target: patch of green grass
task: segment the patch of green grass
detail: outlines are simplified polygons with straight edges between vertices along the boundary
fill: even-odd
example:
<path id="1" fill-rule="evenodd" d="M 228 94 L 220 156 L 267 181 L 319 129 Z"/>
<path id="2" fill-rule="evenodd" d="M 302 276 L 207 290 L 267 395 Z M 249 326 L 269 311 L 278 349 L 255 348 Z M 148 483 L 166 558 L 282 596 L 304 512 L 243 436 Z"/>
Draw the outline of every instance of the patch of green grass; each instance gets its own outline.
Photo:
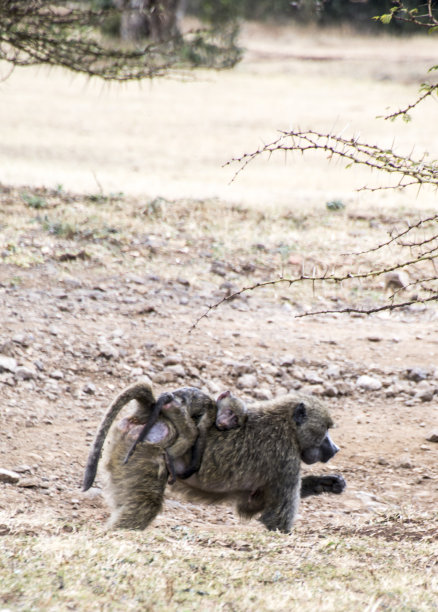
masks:
<path id="1" fill-rule="evenodd" d="M 30 208 L 39 209 L 47 208 L 47 202 L 45 199 L 40 196 L 32 194 L 24 193 L 21 196 L 23 201 L 27 204 Z"/>

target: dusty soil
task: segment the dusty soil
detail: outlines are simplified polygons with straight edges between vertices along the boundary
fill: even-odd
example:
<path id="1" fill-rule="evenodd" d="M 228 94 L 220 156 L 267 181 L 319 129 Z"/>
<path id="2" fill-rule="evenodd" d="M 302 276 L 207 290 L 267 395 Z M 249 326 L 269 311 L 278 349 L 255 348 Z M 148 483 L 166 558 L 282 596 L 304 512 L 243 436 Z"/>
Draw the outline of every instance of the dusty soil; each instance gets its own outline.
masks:
<path id="1" fill-rule="evenodd" d="M 0 357 L 14 359 L 16 364 L 0 372 L 0 467 L 21 473 L 19 484 L 1 484 L 0 517 L 5 524 L 18 518 L 40 523 L 55 517 L 65 526 L 105 520 L 108 512 L 98 492 L 83 496 L 79 489 L 87 453 L 100 417 L 115 394 L 142 374 L 150 375 L 158 391 L 193 384 L 214 393 L 229 388 L 251 402 L 259 391 L 272 396 L 298 387 L 325 396 L 337 424 L 333 437 L 342 450 L 331 463 L 313 471 L 343 473 L 349 486 L 343 495 L 306 500 L 302 505 L 297 529 L 358 529 L 378 513 L 412 515 L 412 537 L 430 536 L 424 516 L 432 516 L 438 506 L 438 444 L 426 440 L 438 425 L 438 320 L 434 306 L 365 318 L 335 315 L 295 318 L 309 302 L 318 305 L 318 295 L 289 297 L 286 289 L 252 292 L 213 311 L 188 332 L 200 316 L 229 290 L 228 281 L 238 288 L 279 270 L 266 263 L 275 248 L 255 247 L 252 235 L 233 245 L 215 243 L 217 228 L 210 215 L 216 201 L 209 201 L 210 216 L 205 221 L 202 206 L 187 223 L 188 203 L 168 200 L 172 219 L 153 217 L 160 205 L 152 196 L 229 197 L 223 208 L 226 226 L 246 224 L 246 211 L 233 204 L 237 200 L 257 210 L 272 200 L 272 218 L 267 208 L 268 223 L 276 225 L 276 205 L 299 212 L 340 194 L 350 203 L 427 210 L 431 200 L 401 195 L 356 195 L 339 167 L 328 171 L 338 186 L 327 194 L 327 175 L 320 177 L 321 162 L 296 173 L 297 195 L 290 196 L 290 178 L 280 163 L 262 172 L 252 169 L 233 192 L 224 192 L 220 163 L 270 132 L 268 105 L 279 99 L 294 66 L 299 91 L 317 91 L 317 76 L 327 86 L 333 79 L 321 57 L 308 69 L 309 57 L 290 58 L 290 39 L 271 36 L 257 46 L 252 32 L 248 32 L 250 55 L 235 73 L 211 76 L 189 87 L 203 90 L 210 103 L 193 108 L 185 99 L 181 114 L 173 114 L 175 91 L 186 92 L 189 85 L 170 81 L 146 87 L 150 107 L 139 89 L 109 90 L 96 106 L 97 87 L 63 89 L 70 77 L 55 70 L 51 75 L 17 71 L 3 86 L 0 104 L 8 104 L 9 116 L 1 146 L 6 161 L 2 181 L 29 185 L 25 188 L 2 188 L 2 262 L 0 266 Z M 370 119 L 387 95 L 415 93 L 421 66 L 429 61 L 429 41 L 417 46 L 419 55 L 395 84 L 390 80 L 400 66 L 400 40 L 392 43 L 384 79 L 375 46 L 364 43 L 354 55 L 350 47 L 332 43 L 330 54 L 343 53 L 330 103 L 333 111 L 336 86 L 354 95 L 336 100 L 352 109 L 351 119 L 364 113 L 364 91 L 369 91 Z M 256 522 L 241 523 L 232 511 L 177 501 L 169 487 L 169 500 L 157 523 L 189 524 L 232 529 L 262 529 Z M 83 228 L 93 226 L 97 207 L 109 206 L 109 191 L 122 191 L 136 196 L 110 209 L 110 220 L 87 234 Z M 102 190 L 96 197 L 35 189 L 35 185 L 61 183 L 79 192 L 96 191 L 96 183 L 83 178 L 97 167 Z M 255 106 L 237 106 L 225 97 L 234 87 L 249 88 Z M 53 224 L 53 213 L 61 215 L 71 207 L 82 213 L 79 225 Z M 361 390 L 356 383 L 361 374 L 373 376 L 383 384 L 378 391 Z M 164 132 L 150 126 L 166 102 L 171 117 Z M 257 389 L 242 388 L 238 378 L 243 371 L 257 375 Z M 116 226 L 127 214 L 136 225 L 130 234 L 120 235 Z M 216 126 L 214 116 L 203 111 L 225 108 L 231 113 Z M 143 136 L 149 131 L 152 137 L 141 144 L 132 133 L 138 119 Z M 302 114 L 306 122 L 321 107 L 311 95 L 312 112 Z M 27 117 L 32 99 L 45 113 Z M 165 357 L 174 357 L 184 372 L 165 365 Z M 371 65 L 362 81 L 355 74 L 357 66 Z M 357 246 L 358 233 L 351 232 L 343 245 Z M 126 109 L 129 125 L 116 114 L 119 103 Z M 94 122 L 102 108 L 116 118 L 112 125 L 109 116 Z M 320 53 L 321 46 L 306 37 L 311 52 Z M 314 252 L 333 251 L 321 239 Z M 199 113 L 206 129 L 198 130 L 193 120 Z M 260 86 L 267 97 L 262 108 L 258 93 Z M 307 99 L 304 93 L 297 111 L 298 119 Z M 29 200 L 28 193 L 43 199 L 41 211 L 36 200 Z M 127 164 L 127 156 L 140 162 L 140 168 Z M 365 240 L 379 238 L 367 227 Z M 224 97 L 214 106 L 218 87 Z M 290 106 L 283 104 L 281 112 L 286 118 Z M 311 221 L 318 234 L 318 214 Z M 411 130 L 404 144 L 418 135 Z M 414 47 L 406 40 L 406 53 Z"/>

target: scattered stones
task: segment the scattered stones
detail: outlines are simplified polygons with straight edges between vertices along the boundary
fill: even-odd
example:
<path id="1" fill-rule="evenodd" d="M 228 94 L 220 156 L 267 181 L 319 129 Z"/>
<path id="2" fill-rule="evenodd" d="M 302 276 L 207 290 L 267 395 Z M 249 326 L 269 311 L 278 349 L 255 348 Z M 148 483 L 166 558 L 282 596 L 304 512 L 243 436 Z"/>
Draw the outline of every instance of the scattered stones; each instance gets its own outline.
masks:
<path id="1" fill-rule="evenodd" d="M 382 388 L 382 384 L 380 380 L 374 377 L 366 375 L 362 375 L 357 379 L 356 384 L 357 387 L 367 391 L 374 391 L 378 390 Z"/>
<path id="2" fill-rule="evenodd" d="M 19 481 L 21 477 L 19 473 L 9 470 L 1 468 L 0 469 L 0 482 L 6 483 L 15 484 Z"/>

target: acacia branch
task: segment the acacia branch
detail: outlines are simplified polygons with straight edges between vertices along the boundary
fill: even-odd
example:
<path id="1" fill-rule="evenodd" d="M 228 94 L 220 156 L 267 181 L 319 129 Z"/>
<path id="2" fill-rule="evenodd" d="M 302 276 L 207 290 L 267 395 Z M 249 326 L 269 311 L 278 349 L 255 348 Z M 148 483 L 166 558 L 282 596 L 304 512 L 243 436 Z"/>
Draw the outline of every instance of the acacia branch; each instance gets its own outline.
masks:
<path id="1" fill-rule="evenodd" d="M 308 151 L 324 151 L 329 154 L 329 158 L 336 157 L 349 161 L 348 168 L 353 164 L 363 165 L 373 170 L 377 170 L 400 176 L 397 188 L 404 188 L 411 185 L 422 185 L 427 184 L 438 187 L 438 161 L 426 161 L 426 155 L 419 159 L 398 154 L 391 148 L 383 148 L 379 146 L 365 143 L 354 137 L 349 139 L 333 134 L 324 134 L 313 130 L 301 131 L 290 130 L 292 131 L 281 131 L 281 136 L 274 141 L 261 147 L 257 150 L 232 159 L 225 164 L 240 163 L 240 167 L 235 173 L 232 180 L 233 182 L 241 171 L 253 160 L 263 154 L 272 155 L 276 151 L 289 152 L 299 152 L 303 154 Z"/>
<path id="2" fill-rule="evenodd" d="M 213 304 L 209 305 L 203 314 L 198 317 L 189 329 L 189 333 L 196 328 L 201 320 L 208 317 L 211 312 L 226 302 L 229 302 L 245 293 L 253 291 L 260 288 L 272 286 L 279 284 L 287 284 L 291 286 L 298 283 L 309 281 L 314 285 L 317 282 L 331 282 L 336 284 L 340 284 L 349 280 L 361 280 L 369 278 L 375 278 L 422 262 L 433 261 L 437 255 L 432 255 L 426 254 L 394 265 L 377 270 L 372 270 L 361 273 L 349 273 L 337 275 L 335 274 L 311 275 L 302 274 L 299 276 L 291 278 L 283 277 L 267 281 L 256 283 L 242 288 L 229 295 L 223 297 Z M 368 313 L 377 312 L 378 310 L 368 310 L 346 309 L 344 310 L 324 311 L 324 313 L 339 312 L 359 312 Z M 398 308 L 409 303 L 399 305 L 391 304 L 382 306 L 379 310 L 386 310 Z M 438 300 L 438 294 L 435 296 L 424 301 Z M 324 314 L 321 312 L 313 312 L 308 314 Z M 415 299 L 411 303 L 415 303 L 422 300 Z M 307 316 L 305 315 L 295 315 L 298 316 Z"/>

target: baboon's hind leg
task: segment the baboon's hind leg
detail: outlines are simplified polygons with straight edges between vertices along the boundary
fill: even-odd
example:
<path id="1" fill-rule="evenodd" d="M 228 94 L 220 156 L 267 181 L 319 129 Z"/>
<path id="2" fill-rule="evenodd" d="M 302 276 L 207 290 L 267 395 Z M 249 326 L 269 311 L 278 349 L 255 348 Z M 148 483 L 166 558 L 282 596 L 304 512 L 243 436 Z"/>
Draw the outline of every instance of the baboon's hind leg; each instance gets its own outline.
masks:
<path id="1" fill-rule="evenodd" d="M 107 489 L 108 500 L 112 508 L 112 512 L 109 522 L 109 526 L 114 528 L 137 529 L 145 529 L 159 513 L 162 507 L 168 472 L 166 466 L 162 449 L 144 444 L 139 445 L 135 453 L 126 466 L 123 462 L 131 442 L 129 438 L 116 431 L 110 448 L 106 465 L 109 475 L 109 481 Z"/>

